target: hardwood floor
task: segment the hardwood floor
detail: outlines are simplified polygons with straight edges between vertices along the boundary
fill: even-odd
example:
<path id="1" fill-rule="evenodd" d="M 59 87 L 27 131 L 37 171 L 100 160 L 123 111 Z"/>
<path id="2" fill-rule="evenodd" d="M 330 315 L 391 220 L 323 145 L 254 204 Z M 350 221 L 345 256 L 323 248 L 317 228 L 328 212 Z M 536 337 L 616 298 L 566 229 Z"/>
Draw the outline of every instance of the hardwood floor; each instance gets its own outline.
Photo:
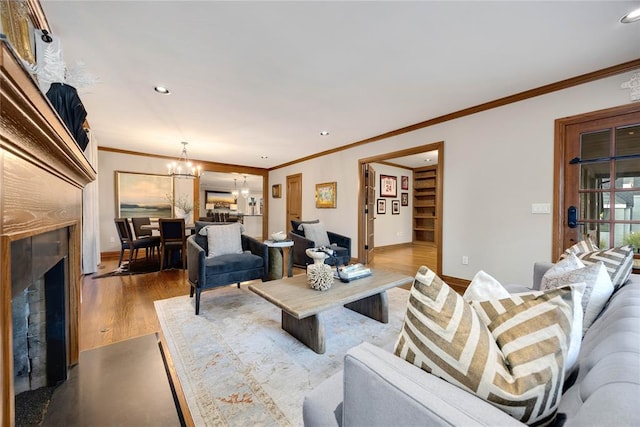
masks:
<path id="1" fill-rule="evenodd" d="M 80 350 L 84 351 L 152 333 L 160 330 L 153 301 L 188 294 L 189 290 L 186 270 L 166 270 L 161 272 L 127 276 L 119 276 L 96 279 L 86 275 L 83 279 L 80 326 Z M 377 249 L 371 267 L 390 270 L 413 276 L 421 265 L 426 265 L 435 270 L 436 252 L 434 247 L 422 245 L 408 245 Z M 98 275 L 114 270 L 117 266 L 117 259 L 103 260 Z M 294 269 L 294 274 L 303 273 L 302 269 Z"/>

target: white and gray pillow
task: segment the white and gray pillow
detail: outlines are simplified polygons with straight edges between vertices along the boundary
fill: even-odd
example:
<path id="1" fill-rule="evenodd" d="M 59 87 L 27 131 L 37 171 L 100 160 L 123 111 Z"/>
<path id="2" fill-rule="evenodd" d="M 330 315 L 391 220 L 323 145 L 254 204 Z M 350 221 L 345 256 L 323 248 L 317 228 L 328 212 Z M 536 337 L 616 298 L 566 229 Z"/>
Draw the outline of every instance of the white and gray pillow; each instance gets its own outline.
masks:
<path id="1" fill-rule="evenodd" d="M 208 249 L 208 256 L 209 258 L 227 254 L 238 254 L 243 252 L 241 239 L 242 227 L 240 223 L 230 223 L 232 224 L 218 225 L 213 225 L 205 227 L 207 237 Z"/>
<path id="2" fill-rule="evenodd" d="M 315 247 L 327 246 L 331 245 L 330 244 L 329 238 L 324 224 L 320 220 L 316 223 L 305 223 L 301 224 L 306 238 L 313 241 L 315 243 Z"/>
<path id="3" fill-rule="evenodd" d="M 541 281 L 541 290 L 545 290 L 554 288 L 573 283 L 585 283 L 585 288 L 582 300 L 582 306 L 584 314 L 583 321 L 583 336 L 595 320 L 606 304 L 612 294 L 614 289 L 611 279 L 602 262 L 598 263 L 568 271 L 547 271 Z"/>

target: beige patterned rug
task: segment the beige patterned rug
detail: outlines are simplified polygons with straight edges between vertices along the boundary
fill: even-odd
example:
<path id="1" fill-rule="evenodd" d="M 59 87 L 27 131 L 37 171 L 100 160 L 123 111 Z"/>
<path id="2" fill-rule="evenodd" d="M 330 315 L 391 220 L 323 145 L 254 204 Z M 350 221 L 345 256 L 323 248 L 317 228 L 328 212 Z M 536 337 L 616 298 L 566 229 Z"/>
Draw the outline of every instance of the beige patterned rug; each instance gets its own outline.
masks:
<path id="1" fill-rule="evenodd" d="M 158 318 L 194 421 L 197 426 L 254 426 L 302 426 L 302 403 L 305 395 L 326 378 L 342 369 L 344 356 L 348 349 L 364 341 L 378 345 L 392 347 L 400 331 L 409 291 L 397 288 L 389 291 L 389 324 L 383 324 L 342 307 L 325 312 L 326 353 L 321 355 L 315 353 L 280 328 L 280 310 L 242 285 L 241 290 L 232 285 L 202 293 L 200 315 L 195 316 L 193 299 L 183 296 L 154 302 Z"/>

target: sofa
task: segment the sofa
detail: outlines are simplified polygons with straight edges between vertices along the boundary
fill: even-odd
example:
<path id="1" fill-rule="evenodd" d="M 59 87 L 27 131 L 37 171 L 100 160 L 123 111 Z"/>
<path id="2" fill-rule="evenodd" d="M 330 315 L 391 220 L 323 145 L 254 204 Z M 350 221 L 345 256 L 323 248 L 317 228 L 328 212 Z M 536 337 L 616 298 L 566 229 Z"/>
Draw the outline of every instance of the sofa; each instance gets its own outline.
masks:
<path id="1" fill-rule="evenodd" d="M 303 406 L 304 426 L 327 426 L 331 425 L 360 426 L 415 425 L 442 426 L 446 425 L 465 426 L 478 425 L 493 426 L 524 425 L 519 421 L 472 394 L 420 369 L 393 354 L 393 342 L 383 349 L 365 342 L 353 348 L 345 355 L 343 371 L 327 379 L 306 396 Z M 578 359 L 578 367 L 565 382 L 554 425 L 575 426 L 623 426 L 640 425 L 640 305 L 640 275 L 632 274 L 628 282 L 614 292 L 583 338 Z M 554 264 L 548 263 L 535 263 L 533 289 L 539 289 L 543 274 Z M 508 292 L 522 292 L 531 289 L 520 286 L 506 286 Z"/>
<path id="2" fill-rule="evenodd" d="M 241 226 L 237 223 L 221 223 L 197 221 L 195 225 L 195 232 L 187 240 L 187 261 L 188 279 L 190 286 L 190 297 L 195 296 L 195 314 L 199 315 L 201 291 L 236 283 L 239 288 L 241 282 L 258 279 L 268 281 L 268 273 L 269 259 L 268 248 L 263 242 L 244 234 L 240 234 Z M 201 231 L 207 227 L 227 227 L 231 224 L 238 228 L 236 238 L 240 241 L 234 242 L 238 249 L 233 251 L 223 250 L 223 254 L 211 256 L 210 252 L 208 235 L 204 235 Z"/>

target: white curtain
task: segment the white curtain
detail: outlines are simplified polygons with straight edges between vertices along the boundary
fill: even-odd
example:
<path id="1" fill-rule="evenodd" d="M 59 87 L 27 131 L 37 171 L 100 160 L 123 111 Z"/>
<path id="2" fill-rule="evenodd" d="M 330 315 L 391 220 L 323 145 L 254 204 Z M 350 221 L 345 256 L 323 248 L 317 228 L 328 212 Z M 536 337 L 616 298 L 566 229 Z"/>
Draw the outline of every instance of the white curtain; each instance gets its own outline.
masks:
<path id="1" fill-rule="evenodd" d="M 83 274 L 88 274 L 95 273 L 101 261 L 100 256 L 99 209 L 98 186 L 98 176 L 96 180 L 88 184 L 83 190 L 83 198 L 82 263 L 82 270 Z M 98 143 L 96 137 L 89 131 L 89 143 L 84 152 L 87 159 L 96 171 L 98 170 Z"/>

